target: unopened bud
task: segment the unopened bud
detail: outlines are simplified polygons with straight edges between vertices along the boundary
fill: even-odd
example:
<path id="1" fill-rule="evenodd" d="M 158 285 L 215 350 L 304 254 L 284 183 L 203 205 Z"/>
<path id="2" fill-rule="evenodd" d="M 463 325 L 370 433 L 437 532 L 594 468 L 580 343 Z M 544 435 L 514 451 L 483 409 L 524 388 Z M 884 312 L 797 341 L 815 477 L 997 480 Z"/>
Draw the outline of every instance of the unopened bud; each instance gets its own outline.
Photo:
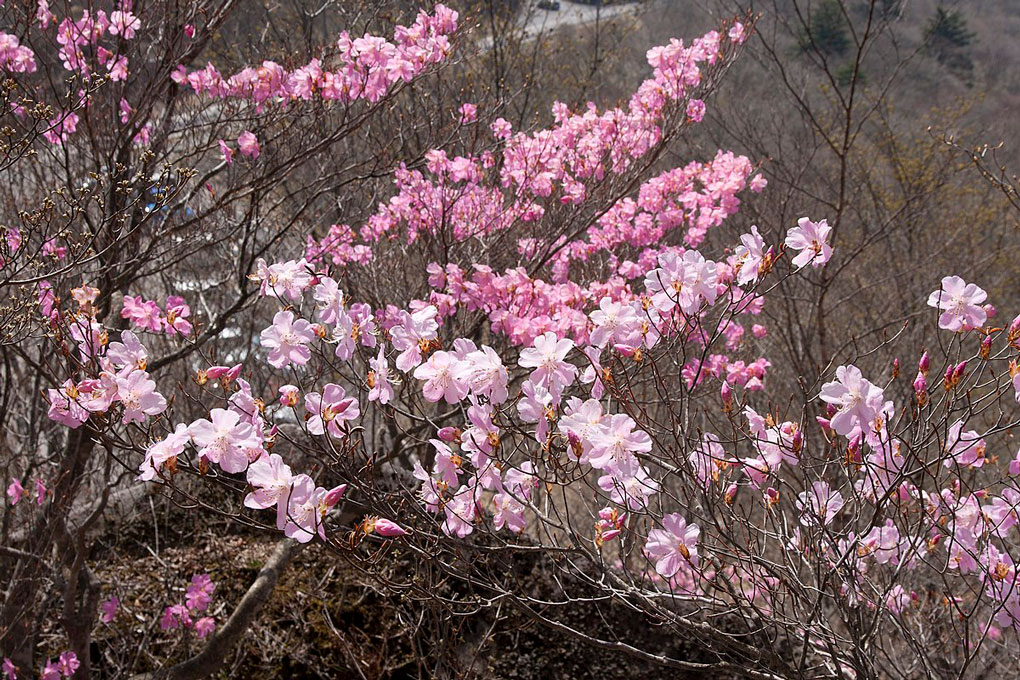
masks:
<path id="1" fill-rule="evenodd" d="M 924 406 L 928 399 L 927 383 L 924 375 L 919 372 L 916 377 L 913 386 L 918 403 L 922 406 Z"/>
<path id="2" fill-rule="evenodd" d="M 325 495 L 322 502 L 326 508 L 332 508 L 340 501 L 346 491 L 347 485 L 345 484 L 341 484 L 329 490 Z"/>
<path id="3" fill-rule="evenodd" d="M 953 370 L 952 380 L 954 385 L 958 383 L 963 377 L 966 367 L 966 361 L 962 361 L 958 364 L 957 364 Z"/>
<path id="4" fill-rule="evenodd" d="M 895 380 L 898 376 L 900 372 L 900 364 L 898 358 L 894 358 L 892 368 L 892 379 Z"/>
<path id="5" fill-rule="evenodd" d="M 720 392 L 723 405 L 723 411 L 727 413 L 732 411 L 734 403 L 732 389 L 726 381 L 723 381 Z"/>
<path id="6" fill-rule="evenodd" d="M 461 432 L 456 428 L 448 426 L 440 429 L 437 434 L 438 434 L 439 439 L 445 442 L 459 442 L 460 440 Z"/>
<path id="7" fill-rule="evenodd" d="M 409 532 L 391 520 L 380 518 L 374 521 L 374 531 L 379 535 L 385 537 L 396 537 L 405 535 Z"/>
<path id="8" fill-rule="evenodd" d="M 921 374 L 925 376 L 927 375 L 930 369 L 930 357 L 927 351 L 925 351 L 919 361 L 918 367 Z"/>
<path id="9" fill-rule="evenodd" d="M 986 335 L 982 341 L 979 353 L 980 359 L 987 359 L 989 358 L 992 346 L 992 340 L 991 335 Z"/>

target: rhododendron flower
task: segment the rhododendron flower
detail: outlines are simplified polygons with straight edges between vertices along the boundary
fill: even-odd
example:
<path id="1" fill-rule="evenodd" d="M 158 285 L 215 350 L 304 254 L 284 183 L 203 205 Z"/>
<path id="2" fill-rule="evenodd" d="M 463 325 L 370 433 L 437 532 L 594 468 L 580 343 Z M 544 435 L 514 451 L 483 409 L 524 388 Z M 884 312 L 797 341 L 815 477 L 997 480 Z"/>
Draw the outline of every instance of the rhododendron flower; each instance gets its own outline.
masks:
<path id="1" fill-rule="evenodd" d="M 180 604 L 176 604 L 166 608 L 160 620 L 161 629 L 165 631 L 170 630 L 174 630 L 182 627 L 186 628 L 192 626 L 192 621 L 190 613 L 185 605 Z"/>
<path id="2" fill-rule="evenodd" d="M 314 340 L 315 335 L 310 323 L 304 319 L 295 319 L 294 313 L 290 311 L 279 311 L 274 317 L 272 326 L 262 331 L 260 337 L 262 346 L 269 348 L 268 363 L 277 368 L 282 368 L 288 364 L 303 365 L 307 363 L 311 355 L 310 350 L 306 345 Z"/>
<path id="3" fill-rule="evenodd" d="M 156 383 L 150 379 L 149 374 L 141 370 L 133 370 L 125 377 L 118 376 L 116 380 L 117 388 L 117 397 L 124 407 L 123 418 L 123 423 L 143 422 L 146 415 L 158 415 L 166 409 L 167 403 L 164 397 L 155 391 Z"/>
<path id="4" fill-rule="evenodd" d="M 987 445 L 977 432 L 972 430 L 963 432 L 964 421 L 958 420 L 948 429 L 946 444 L 946 452 L 948 456 L 944 461 L 944 466 L 948 468 L 955 464 L 968 467 L 979 468 L 984 465 Z"/>
<path id="5" fill-rule="evenodd" d="M 646 468 L 631 462 L 629 466 L 616 466 L 612 468 L 610 473 L 599 478 L 598 483 L 599 487 L 610 495 L 610 500 L 615 503 L 626 506 L 633 511 L 646 511 L 649 498 L 660 490 L 659 484 L 650 477 Z"/>
<path id="6" fill-rule="evenodd" d="M 241 154 L 252 159 L 257 159 L 260 153 L 260 147 L 256 136 L 251 132 L 246 130 L 239 135 L 237 142 Z"/>
<path id="7" fill-rule="evenodd" d="M 314 481 L 306 475 L 301 474 L 294 477 L 291 485 L 284 493 L 277 505 L 277 528 L 284 531 L 285 535 L 302 543 L 307 543 L 317 534 L 325 541 L 325 534 L 322 518 L 323 513 L 318 501 L 325 496 L 326 491 L 320 487 L 316 488 Z"/>
<path id="8" fill-rule="evenodd" d="M 61 680 L 61 675 L 57 661 L 52 660 L 48 660 L 40 674 L 40 680 Z"/>
<path id="9" fill-rule="evenodd" d="M 987 293 L 974 284 L 967 284 L 959 276 L 947 276 L 942 279 L 941 288 L 931 293 L 927 301 L 928 305 L 942 310 L 938 322 L 940 328 L 956 332 L 980 327 L 987 321 L 987 313 L 981 305 L 987 298 Z"/>
<path id="10" fill-rule="evenodd" d="M 600 348 L 605 347 L 607 343 L 634 345 L 639 345 L 641 341 L 641 321 L 636 310 L 632 304 L 616 302 L 607 297 L 600 301 L 599 309 L 594 311 L 589 315 L 595 327 L 590 336 L 590 342 Z"/>
<path id="11" fill-rule="evenodd" d="M 211 601 L 216 585 L 213 583 L 209 574 L 194 574 L 186 590 L 186 597 L 185 601 L 188 608 L 194 613 L 205 611 L 208 607 Z"/>
<path id="12" fill-rule="evenodd" d="M 690 524 L 679 514 L 673 513 L 662 517 L 662 529 L 650 529 L 644 551 L 649 559 L 655 560 L 655 571 L 665 578 L 671 578 L 687 566 L 696 567 L 698 563 L 698 540 L 700 536 L 700 528 L 696 525 Z"/>
<path id="13" fill-rule="evenodd" d="M 260 282 L 260 295 L 265 296 L 271 294 L 281 300 L 286 298 L 292 301 L 300 301 L 305 290 L 312 285 L 313 279 L 312 275 L 309 271 L 310 264 L 303 258 L 301 259 L 267 265 L 265 261 L 260 258 L 257 262 L 257 273 L 251 276 Z"/>
<path id="14" fill-rule="evenodd" d="M 563 389 L 572 383 L 577 373 L 577 367 L 563 360 L 574 347 L 573 341 L 566 338 L 558 339 L 555 333 L 549 331 L 534 339 L 534 347 L 521 350 L 519 361 L 521 367 L 534 369 L 529 377 L 531 381 L 547 390 L 557 400 Z"/>
<path id="15" fill-rule="evenodd" d="M 193 629 L 198 639 L 203 639 L 215 630 L 216 626 L 215 620 L 211 617 L 203 617 L 194 622 Z"/>
<path id="16" fill-rule="evenodd" d="M 224 140 L 220 139 L 218 142 L 218 146 L 221 153 L 223 157 L 224 161 L 227 165 L 231 165 L 232 163 L 234 152 Z"/>
<path id="17" fill-rule="evenodd" d="M 120 603 L 118 597 L 112 596 L 100 604 L 100 608 L 101 612 L 100 617 L 101 622 L 108 624 L 112 623 L 116 617 Z"/>
<path id="18" fill-rule="evenodd" d="M 129 330 L 123 330 L 119 342 L 111 342 L 108 347 L 107 357 L 115 366 L 123 368 L 129 366 L 143 370 L 146 368 L 147 350 L 140 342 L 135 334 Z"/>
<path id="19" fill-rule="evenodd" d="M 73 381 L 67 379 L 60 389 L 48 389 L 47 394 L 49 405 L 47 416 L 52 420 L 73 429 L 80 427 L 89 418 L 89 413 L 79 402 L 81 395 Z"/>
<path id="20" fill-rule="evenodd" d="M 836 373 L 837 380 L 823 385 L 819 398 L 838 408 L 838 412 L 830 419 L 830 425 L 837 433 L 846 436 L 858 429 L 865 430 L 883 408 L 884 394 L 882 390 L 863 377 L 861 372 L 856 366 L 838 366 Z"/>
<path id="21" fill-rule="evenodd" d="M 802 268 L 810 264 L 816 268 L 826 263 L 831 257 L 833 249 L 827 242 L 831 229 L 825 219 L 818 222 L 812 222 L 808 217 L 803 217 L 798 220 L 798 226 L 790 229 L 785 240 L 786 246 L 801 252 L 791 261 L 796 268 Z"/>
<path id="22" fill-rule="evenodd" d="M 401 352 L 395 362 L 398 369 L 406 373 L 421 363 L 423 349 L 428 346 L 429 342 L 437 338 L 438 324 L 436 320 L 439 311 L 435 306 L 429 305 L 412 314 L 402 310 L 399 325 L 394 326 L 390 331 L 393 347 Z"/>
<path id="23" fill-rule="evenodd" d="M 437 351 L 424 363 L 415 368 L 413 375 L 416 379 L 425 381 L 422 389 L 425 399 L 431 402 L 437 402 L 444 399 L 449 404 L 456 404 L 467 396 L 469 389 L 469 385 L 458 377 L 462 373 L 460 363 L 454 354 L 444 351 Z"/>
<path id="24" fill-rule="evenodd" d="M 148 447 L 143 461 L 139 468 L 139 474 L 138 479 L 142 481 L 149 481 L 155 478 L 160 470 L 168 463 L 173 464 L 177 457 L 182 454 L 186 446 L 191 440 L 191 435 L 189 427 L 183 424 L 178 424 L 173 432 L 164 439 L 158 441 Z"/>
<path id="25" fill-rule="evenodd" d="M 764 260 L 764 242 L 756 226 L 752 226 L 750 234 L 745 234 L 740 237 L 741 245 L 736 248 L 734 254 L 739 270 L 735 280 L 738 285 L 743 286 L 758 280 Z"/>
<path id="26" fill-rule="evenodd" d="M 799 493 L 796 506 L 801 513 L 801 523 L 807 526 L 814 524 L 829 525 L 844 505 L 844 500 L 839 491 L 833 491 L 827 482 L 817 481 L 812 484 L 811 490 Z"/>
<path id="27" fill-rule="evenodd" d="M 271 454 L 260 458 L 249 466 L 246 475 L 248 483 L 253 487 L 253 491 L 245 496 L 244 505 L 251 508 L 260 509 L 266 509 L 276 505 L 279 500 L 290 487 L 293 477 L 290 467 L 285 464 L 280 456 L 276 454 Z"/>
<path id="28" fill-rule="evenodd" d="M 443 506 L 445 517 L 442 527 L 443 532 L 448 536 L 455 536 L 459 538 L 464 538 L 473 532 L 474 524 L 479 514 L 479 504 L 476 488 L 472 483 L 459 488 Z"/>
<path id="29" fill-rule="evenodd" d="M 477 107 L 471 103 L 464 103 L 459 107 L 460 121 L 461 124 L 469 124 L 477 120 Z"/>
<path id="30" fill-rule="evenodd" d="M 467 384 L 470 389 L 476 396 L 487 397 L 492 404 L 501 404 L 507 400 L 509 375 L 500 357 L 491 347 L 483 345 L 479 350 L 468 352 L 460 363 L 457 373 L 457 378 Z"/>
<path id="31" fill-rule="evenodd" d="M 12 506 L 17 504 L 23 497 L 28 496 L 20 481 L 16 478 L 12 478 L 11 481 L 6 490 L 7 495 Z"/>
<path id="32" fill-rule="evenodd" d="M 5 676 L 5 680 L 17 680 L 17 668 L 10 659 L 5 657 L 0 668 Z"/>
<path id="33" fill-rule="evenodd" d="M 188 431 L 199 449 L 198 453 L 209 461 L 217 464 L 230 474 L 244 471 L 253 460 L 258 458 L 262 451 L 261 444 L 251 424 L 241 421 L 240 415 L 233 411 L 217 408 L 210 412 L 210 420 L 200 419 L 188 426 Z"/>
<path id="34" fill-rule="evenodd" d="M 189 336 L 192 330 L 192 325 L 187 319 L 190 315 L 190 307 L 182 297 L 172 295 L 167 297 L 166 303 L 165 330 L 167 334 L 172 335 L 178 334 L 182 336 Z"/>
<path id="35" fill-rule="evenodd" d="M 603 470 L 615 465 L 618 469 L 627 469 L 632 467 L 637 453 L 646 453 L 651 451 L 652 447 L 651 437 L 645 431 L 638 429 L 635 421 L 627 414 L 611 414 L 602 420 L 601 426 L 592 436 L 592 447 L 589 463 L 595 468 Z"/>
<path id="36" fill-rule="evenodd" d="M 308 431 L 313 434 L 321 435 L 328 431 L 330 435 L 336 438 L 342 438 L 346 436 L 346 432 L 341 428 L 342 422 L 357 419 L 360 414 L 360 409 L 357 399 L 353 397 L 347 397 L 345 390 L 339 385 L 329 383 L 324 386 L 322 394 L 314 392 L 305 395 L 305 408 L 309 416 L 307 422 Z"/>
<path id="37" fill-rule="evenodd" d="M 36 501 L 37 505 L 41 506 L 44 504 L 48 491 L 42 479 L 38 478 L 34 480 L 34 489 L 36 497 Z"/>
<path id="38" fill-rule="evenodd" d="M 389 403 L 394 397 L 394 390 L 390 380 L 388 361 L 385 355 L 385 345 L 380 345 L 377 357 L 368 361 L 371 369 L 368 380 L 370 390 L 368 397 L 369 401 L 376 401 L 384 405 Z"/>

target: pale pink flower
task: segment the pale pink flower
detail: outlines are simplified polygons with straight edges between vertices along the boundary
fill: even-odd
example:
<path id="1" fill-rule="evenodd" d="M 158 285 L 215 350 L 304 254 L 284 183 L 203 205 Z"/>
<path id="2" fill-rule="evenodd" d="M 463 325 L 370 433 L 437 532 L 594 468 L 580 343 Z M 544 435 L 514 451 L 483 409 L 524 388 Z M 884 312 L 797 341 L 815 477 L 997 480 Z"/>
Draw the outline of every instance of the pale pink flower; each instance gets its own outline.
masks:
<path id="1" fill-rule="evenodd" d="M 220 465 L 227 473 L 236 473 L 244 471 L 252 460 L 257 459 L 262 452 L 261 443 L 250 423 L 242 422 L 239 413 L 218 408 L 210 412 L 210 420 L 200 419 L 191 424 L 188 428 L 190 435 L 199 449 L 198 453 L 211 462 Z"/>
<path id="2" fill-rule="evenodd" d="M 198 639 L 203 639 L 215 630 L 216 626 L 215 620 L 211 617 L 203 617 L 194 622 L 193 628 Z"/>
<path id="3" fill-rule="evenodd" d="M 342 438 L 346 436 L 345 430 L 341 427 L 344 422 L 356 419 L 360 414 L 360 408 L 356 398 L 347 396 L 343 387 L 332 383 L 324 385 L 322 394 L 315 392 L 305 394 L 305 408 L 309 416 L 307 423 L 308 431 L 312 434 L 321 435 L 327 432 L 335 438 Z"/>
<path id="4" fill-rule="evenodd" d="M 259 509 L 266 509 L 275 505 L 289 488 L 293 478 L 290 467 L 286 465 L 278 454 L 272 454 L 260 458 L 249 466 L 246 474 L 247 480 L 254 490 L 244 498 L 244 506 Z"/>
<path id="5" fill-rule="evenodd" d="M 940 289 L 933 292 L 928 296 L 927 305 L 942 310 L 939 319 L 939 327 L 943 329 L 958 332 L 983 326 L 987 319 L 987 311 L 981 306 L 987 297 L 987 293 L 975 284 L 967 284 L 959 276 L 946 276 L 942 280 Z"/>
<path id="6" fill-rule="evenodd" d="M 122 422 L 126 424 L 133 422 L 143 422 L 147 415 L 151 416 L 160 414 L 166 409 L 167 403 L 165 398 L 159 393 L 155 391 L 156 385 L 147 372 L 137 369 L 128 373 L 126 377 L 116 377 L 118 399 L 124 407 Z"/>
<path id="7" fill-rule="evenodd" d="M 312 355 L 307 345 L 316 338 L 310 323 L 304 319 L 295 319 L 294 313 L 290 311 L 279 311 L 274 317 L 272 326 L 262 331 L 260 337 L 262 346 L 270 349 L 267 361 L 276 368 L 283 368 L 289 364 L 302 365 L 306 364 Z"/>
<path id="8" fill-rule="evenodd" d="M 745 234 L 740 237 L 741 243 L 734 251 L 735 258 L 740 268 L 736 278 L 736 283 L 741 286 L 757 281 L 760 275 L 764 257 L 764 242 L 756 226 L 752 226 L 750 234 Z"/>
<path id="9" fill-rule="evenodd" d="M 150 481 L 156 477 L 158 472 L 169 462 L 175 461 L 178 456 L 182 454 L 186 446 L 191 440 L 190 428 L 183 424 L 178 424 L 173 432 L 165 438 L 150 445 L 146 451 L 145 457 L 139 468 L 139 474 L 138 479 L 142 481 Z"/>
<path id="10" fill-rule="evenodd" d="M 257 159 L 260 153 L 260 146 L 255 134 L 245 129 L 238 138 L 238 147 L 241 154 L 252 159 Z"/>
<path id="11" fill-rule="evenodd" d="M 814 524 L 829 525 L 844 505 L 844 500 L 839 491 L 833 491 L 827 482 L 817 481 L 812 484 L 811 490 L 799 493 L 796 506 L 801 513 L 801 523 L 807 526 Z"/>
<path id="12" fill-rule="evenodd" d="M 453 404 L 458 403 L 466 397 L 469 391 L 468 383 L 460 378 L 461 370 L 461 364 L 453 353 L 442 351 L 437 351 L 424 363 L 415 368 L 413 375 L 416 379 L 425 381 L 422 389 L 425 399 L 431 402 L 437 402 L 445 399 L 446 403 Z"/>
<path id="13" fill-rule="evenodd" d="M 687 566 L 696 567 L 698 563 L 698 542 L 700 535 L 700 529 L 697 525 L 689 524 L 680 514 L 674 513 L 663 516 L 662 523 L 663 529 L 650 529 L 644 551 L 649 559 L 655 560 L 655 571 L 665 578 L 671 578 Z"/>
<path id="14" fill-rule="evenodd" d="M 798 220 L 798 226 L 790 229 L 785 240 L 786 246 L 801 252 L 791 261 L 796 268 L 802 268 L 810 264 L 815 268 L 824 264 L 832 257 L 833 248 L 826 242 L 832 229 L 825 219 L 818 222 L 812 222 L 808 217 L 803 217 Z"/>
<path id="15" fill-rule="evenodd" d="M 862 377 L 861 371 L 854 365 L 838 367 L 836 373 L 837 380 L 824 384 L 819 397 L 839 410 L 830 420 L 830 425 L 837 433 L 846 436 L 857 430 L 865 430 L 883 408 L 884 398 L 883 390 Z"/>
<path id="16" fill-rule="evenodd" d="M 557 401 L 563 389 L 573 382 L 577 373 L 577 367 L 564 360 L 566 356 L 574 347 L 573 341 L 568 338 L 559 339 L 555 333 L 550 331 L 535 338 L 533 348 L 527 348 L 521 351 L 519 361 L 521 367 L 534 369 L 530 375 L 531 381 L 549 391 Z"/>
<path id="17" fill-rule="evenodd" d="M 369 385 L 370 389 L 368 397 L 369 401 L 377 401 L 384 405 L 389 403 L 394 397 L 394 390 L 390 380 L 390 372 L 387 360 L 385 354 L 385 345 L 380 345 L 377 357 L 373 359 L 369 359 L 369 363 L 371 370 Z"/>

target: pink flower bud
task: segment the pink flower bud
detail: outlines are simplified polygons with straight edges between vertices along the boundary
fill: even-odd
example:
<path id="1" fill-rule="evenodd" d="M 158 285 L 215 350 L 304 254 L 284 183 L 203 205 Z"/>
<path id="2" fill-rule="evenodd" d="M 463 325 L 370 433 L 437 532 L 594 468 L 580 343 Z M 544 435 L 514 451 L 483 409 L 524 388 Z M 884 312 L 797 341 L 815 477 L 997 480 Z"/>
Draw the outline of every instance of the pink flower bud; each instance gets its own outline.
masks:
<path id="1" fill-rule="evenodd" d="M 445 442 L 455 442 L 459 440 L 460 434 L 457 428 L 447 426 L 440 429 L 437 434 L 438 434 L 439 439 Z"/>
<path id="2" fill-rule="evenodd" d="M 186 24 L 184 28 L 185 35 L 190 39 L 193 39 L 196 31 L 195 26 L 191 24 Z"/>
<path id="3" fill-rule="evenodd" d="M 982 307 L 986 313 L 987 318 L 991 319 L 995 317 L 997 313 L 997 309 L 994 305 L 990 304 L 986 304 Z"/>
<path id="4" fill-rule="evenodd" d="M 990 355 L 992 347 L 992 339 L 990 334 L 984 337 L 981 343 L 981 346 L 979 354 L 980 358 L 984 359 L 988 359 Z"/>
<path id="5" fill-rule="evenodd" d="M 235 380 L 240 374 L 242 370 L 242 364 L 237 364 L 229 369 L 224 375 L 224 379 L 229 382 Z"/>
<path id="6" fill-rule="evenodd" d="M 966 368 L 966 361 L 962 361 L 956 365 L 953 371 L 952 377 L 954 384 L 960 381 L 962 378 Z"/>
<path id="7" fill-rule="evenodd" d="M 300 396 L 298 388 L 296 386 L 288 384 L 279 388 L 280 397 L 279 402 L 282 406 L 293 406 L 297 404 Z"/>
<path id="8" fill-rule="evenodd" d="M 733 392 L 727 381 L 723 381 L 721 388 L 721 397 L 723 405 L 723 410 L 727 412 L 731 411 L 733 407 Z"/>
<path id="9" fill-rule="evenodd" d="M 731 483 L 727 488 L 724 494 L 724 501 L 728 504 L 732 504 L 735 498 L 739 486 L 735 483 Z"/>
<path id="10" fill-rule="evenodd" d="M 628 357 L 633 357 L 636 351 L 634 347 L 624 344 L 615 344 L 614 349 L 622 355 Z"/>
<path id="11" fill-rule="evenodd" d="M 831 419 L 837 412 L 837 408 L 832 403 L 827 403 L 826 408 L 826 413 L 827 417 Z"/>
<path id="12" fill-rule="evenodd" d="M 623 532 L 619 529 L 611 529 L 601 533 L 601 537 L 603 541 L 608 541 L 613 539 L 619 536 Z"/>
<path id="13" fill-rule="evenodd" d="M 614 509 L 610 507 L 605 507 L 598 512 L 599 517 L 607 522 L 612 522 L 614 514 Z"/>
<path id="14" fill-rule="evenodd" d="M 930 357 L 927 351 L 925 351 L 919 361 L 918 367 L 921 374 L 926 376 L 930 368 Z"/>
<path id="15" fill-rule="evenodd" d="M 831 429 L 831 424 L 829 419 L 820 416 L 816 416 L 816 421 L 820 427 L 826 430 Z"/>
<path id="16" fill-rule="evenodd" d="M 928 386 L 924 375 L 919 372 L 916 377 L 913 386 L 917 400 L 922 406 L 927 402 L 928 394 Z"/>
<path id="17" fill-rule="evenodd" d="M 898 358 L 894 358 L 893 362 L 892 371 L 892 378 L 895 379 L 898 377 L 900 370 L 900 363 Z"/>
<path id="18" fill-rule="evenodd" d="M 374 521 L 374 532 L 384 537 L 396 537 L 406 535 L 408 532 L 403 528 L 390 520 L 381 518 Z"/>
<path id="19" fill-rule="evenodd" d="M 347 486 L 345 483 L 328 490 L 323 499 L 323 505 L 327 508 L 332 508 L 340 501 L 346 490 Z"/>
<path id="20" fill-rule="evenodd" d="M 1008 338 L 1011 343 L 1013 342 L 1018 338 L 1020 338 L 1020 315 L 1017 315 L 1012 322 L 1009 328 Z"/>
<path id="21" fill-rule="evenodd" d="M 224 376 L 230 369 L 225 366 L 212 366 L 206 370 L 206 377 L 209 379 L 216 380 Z"/>

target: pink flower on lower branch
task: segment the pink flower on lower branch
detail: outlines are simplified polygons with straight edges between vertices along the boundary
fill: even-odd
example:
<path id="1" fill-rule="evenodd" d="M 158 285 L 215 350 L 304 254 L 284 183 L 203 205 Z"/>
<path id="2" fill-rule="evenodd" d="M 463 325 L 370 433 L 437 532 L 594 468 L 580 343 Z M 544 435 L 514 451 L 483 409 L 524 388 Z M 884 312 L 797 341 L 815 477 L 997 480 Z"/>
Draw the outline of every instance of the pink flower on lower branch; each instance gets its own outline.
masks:
<path id="1" fill-rule="evenodd" d="M 699 561 L 698 548 L 698 540 L 700 536 L 700 526 L 689 524 L 680 514 L 675 513 L 664 516 L 662 521 L 663 529 L 650 529 L 644 551 L 649 559 L 655 560 L 655 571 L 665 578 L 671 578 L 687 566 L 696 567 Z"/>
<path id="2" fill-rule="evenodd" d="M 304 319 L 296 319 L 292 311 L 280 311 L 274 317 L 273 326 L 262 331 L 260 337 L 262 346 L 269 349 L 268 362 L 276 368 L 283 368 L 289 364 L 302 365 L 307 363 L 311 355 L 310 351 L 306 345 L 314 340 L 315 336 L 310 323 Z"/>

